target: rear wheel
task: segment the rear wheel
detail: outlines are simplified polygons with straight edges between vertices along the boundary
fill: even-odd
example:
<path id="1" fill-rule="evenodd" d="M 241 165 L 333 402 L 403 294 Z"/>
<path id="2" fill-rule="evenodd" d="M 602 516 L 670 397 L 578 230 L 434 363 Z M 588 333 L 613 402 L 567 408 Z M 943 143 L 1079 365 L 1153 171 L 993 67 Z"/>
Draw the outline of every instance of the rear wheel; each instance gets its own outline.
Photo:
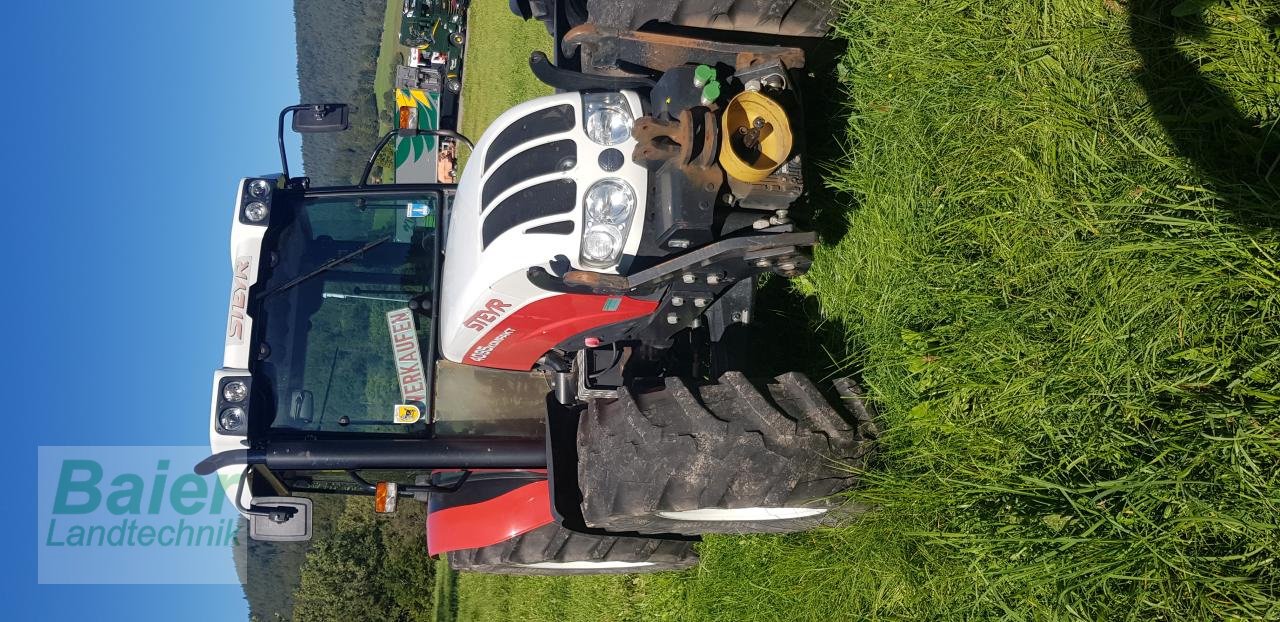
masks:
<path id="1" fill-rule="evenodd" d="M 691 542 L 684 541 L 629 537 L 598 536 L 573 532 L 555 524 L 550 524 L 492 546 L 448 552 L 449 564 L 456 570 L 499 574 L 544 575 L 619 574 L 680 570 L 697 565 L 698 559 Z"/>
<path id="2" fill-rule="evenodd" d="M 665 378 L 665 388 L 649 392 L 623 392 L 618 400 L 595 402 L 590 406 L 578 432 L 578 479 L 583 498 L 581 506 L 586 525 L 611 531 L 678 534 L 792 532 L 834 522 L 837 514 L 851 510 L 833 495 L 855 484 L 855 470 L 863 466 L 877 431 L 855 385 L 845 379 L 836 383 L 854 415 L 848 422 L 828 404 L 813 384 L 800 374 L 784 374 L 760 391 L 738 372 L 728 372 L 717 384 L 691 388 L 677 378 Z"/>

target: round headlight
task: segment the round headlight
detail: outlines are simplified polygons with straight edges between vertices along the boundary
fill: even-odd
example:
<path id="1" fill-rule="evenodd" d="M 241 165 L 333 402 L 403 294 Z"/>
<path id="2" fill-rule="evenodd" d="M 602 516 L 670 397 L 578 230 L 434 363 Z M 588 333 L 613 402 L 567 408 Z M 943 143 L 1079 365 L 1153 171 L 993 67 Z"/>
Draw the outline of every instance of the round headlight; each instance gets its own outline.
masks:
<path id="1" fill-rule="evenodd" d="M 606 225 L 599 225 L 585 232 L 582 243 L 582 256 L 585 261 L 600 264 L 611 264 L 621 249 L 621 237 L 616 228 Z"/>
<path id="2" fill-rule="evenodd" d="M 268 209 L 265 203 L 258 201 L 254 201 L 245 206 L 244 211 L 245 217 L 251 222 L 261 222 L 267 217 Z"/>
<path id="3" fill-rule="evenodd" d="M 263 179 L 255 179 L 248 184 L 248 192 L 251 197 L 259 199 L 264 198 L 270 193 L 270 183 Z"/>
<path id="4" fill-rule="evenodd" d="M 248 387 L 243 381 L 235 380 L 224 385 L 223 390 L 223 396 L 226 401 L 231 402 L 242 402 L 248 396 Z"/>
<path id="5" fill-rule="evenodd" d="M 234 432 L 242 430 L 246 423 L 246 414 L 244 409 L 239 407 L 232 407 L 220 411 L 218 422 L 220 428 L 225 431 Z"/>
<path id="6" fill-rule="evenodd" d="M 621 225 L 628 222 L 636 206 L 636 195 L 629 185 L 619 180 L 605 180 L 592 185 L 584 197 L 584 204 L 588 224 L 604 224 Z"/>
<path id="7" fill-rule="evenodd" d="M 585 121 L 585 129 L 589 138 L 596 143 L 607 146 L 621 143 L 629 137 L 633 120 L 630 112 L 619 106 L 605 105 L 589 112 Z"/>

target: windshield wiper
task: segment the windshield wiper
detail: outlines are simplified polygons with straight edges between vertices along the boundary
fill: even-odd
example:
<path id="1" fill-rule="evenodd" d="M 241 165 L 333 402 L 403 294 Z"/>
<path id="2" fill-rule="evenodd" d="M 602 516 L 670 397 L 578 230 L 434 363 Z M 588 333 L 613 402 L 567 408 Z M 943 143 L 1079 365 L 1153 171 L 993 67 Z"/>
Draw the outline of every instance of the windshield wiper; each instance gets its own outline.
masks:
<path id="1" fill-rule="evenodd" d="M 273 289 L 262 294 L 259 298 L 264 299 L 277 293 L 290 289 L 315 276 L 346 262 L 391 239 L 390 235 L 373 241 L 345 255 L 331 259 L 310 272 L 299 276 Z"/>

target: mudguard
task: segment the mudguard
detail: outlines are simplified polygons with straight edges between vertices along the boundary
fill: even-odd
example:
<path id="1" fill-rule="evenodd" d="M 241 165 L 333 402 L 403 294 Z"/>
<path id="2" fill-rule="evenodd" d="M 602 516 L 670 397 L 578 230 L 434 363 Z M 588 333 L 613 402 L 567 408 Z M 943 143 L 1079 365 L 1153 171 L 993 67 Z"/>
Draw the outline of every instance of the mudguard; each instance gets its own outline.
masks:
<path id="1" fill-rule="evenodd" d="M 548 484 L 545 472 L 521 471 L 478 472 L 469 477 L 458 491 L 450 493 L 430 493 L 428 501 L 428 514 L 426 526 L 428 551 L 431 556 L 451 551 L 489 546 L 528 532 L 553 522 Z"/>

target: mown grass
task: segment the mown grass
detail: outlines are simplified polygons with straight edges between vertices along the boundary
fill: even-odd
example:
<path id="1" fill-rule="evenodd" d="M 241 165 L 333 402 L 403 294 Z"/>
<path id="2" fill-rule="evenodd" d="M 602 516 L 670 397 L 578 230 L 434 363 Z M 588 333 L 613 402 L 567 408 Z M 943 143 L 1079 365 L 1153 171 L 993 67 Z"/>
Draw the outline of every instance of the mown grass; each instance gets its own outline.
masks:
<path id="1" fill-rule="evenodd" d="M 457 616 L 457 607 L 458 603 L 457 584 L 458 573 L 449 566 L 446 558 L 442 556 L 435 561 L 435 579 L 432 599 L 434 610 L 432 618 L 435 622 L 453 622 Z"/>
<path id="2" fill-rule="evenodd" d="M 1167 2 L 1094 0 L 998 1 L 921 0 L 912 2 L 851 2 L 837 32 L 849 44 L 838 73 L 845 93 L 826 133 L 844 131 L 843 156 L 824 163 L 829 192 L 817 198 L 817 224 L 825 236 L 811 273 L 796 283 L 796 292 L 821 306 L 817 317 L 793 316 L 825 339 L 810 373 L 856 372 L 877 403 L 885 432 L 879 459 L 853 497 L 877 508 L 847 527 L 782 537 L 716 537 L 701 544 L 702 567 L 684 574 L 563 579 L 460 576 L 460 620 L 841 620 L 880 619 L 1150 620 L 1279 619 L 1280 615 L 1280 191 L 1280 18 L 1276 6 L 1249 0 Z"/>
<path id="3" fill-rule="evenodd" d="M 379 50 L 375 67 L 374 89 L 379 113 L 379 131 L 380 135 L 392 129 L 392 123 L 385 120 L 384 116 L 394 108 L 393 90 L 396 67 L 404 57 L 405 49 L 399 44 L 399 33 L 402 21 L 401 4 L 393 0 L 389 0 L 384 16 L 383 28 L 379 43 Z"/>
<path id="4" fill-rule="evenodd" d="M 490 123 L 499 115 L 514 104 L 552 93 L 551 89 L 534 78 L 528 67 L 529 54 L 536 49 L 551 53 L 551 40 L 541 22 L 533 21 L 525 22 L 512 14 L 506 4 L 499 2 L 473 2 L 468 12 L 468 40 L 465 58 L 462 98 L 463 106 L 460 132 L 477 141 Z"/>

